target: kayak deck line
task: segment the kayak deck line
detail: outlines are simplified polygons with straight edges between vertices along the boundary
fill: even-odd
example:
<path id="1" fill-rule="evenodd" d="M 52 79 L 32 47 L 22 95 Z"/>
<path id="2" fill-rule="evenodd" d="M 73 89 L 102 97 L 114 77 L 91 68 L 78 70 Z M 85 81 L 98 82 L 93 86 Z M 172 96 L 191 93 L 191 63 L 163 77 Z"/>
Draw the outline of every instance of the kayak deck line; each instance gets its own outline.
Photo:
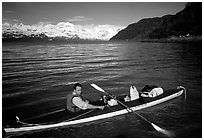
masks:
<path id="1" fill-rule="evenodd" d="M 13 134 L 15 135 L 17 133 L 25 133 L 30 131 L 41 130 L 46 129 L 72 125 L 79 124 L 92 121 L 99 120 L 116 116 L 129 113 L 128 112 L 127 109 L 125 109 L 119 105 L 115 106 L 106 108 L 103 110 L 98 110 L 94 112 L 91 112 L 92 114 L 87 113 L 83 118 L 73 120 L 69 121 L 71 119 L 67 119 L 61 122 L 56 123 L 42 124 L 37 125 L 33 124 L 35 126 L 33 126 L 27 125 L 29 126 L 22 125 L 14 127 L 9 128 L 4 128 L 7 134 Z M 178 89 L 176 90 L 172 90 L 166 91 L 167 95 L 163 94 L 151 99 L 147 98 L 144 100 L 146 100 L 145 103 L 138 103 L 141 101 L 137 100 L 136 100 L 128 102 L 123 102 L 126 104 L 134 111 L 140 110 L 146 108 L 157 105 L 164 102 L 168 101 L 177 97 L 181 96 L 184 91 L 183 89 Z"/>

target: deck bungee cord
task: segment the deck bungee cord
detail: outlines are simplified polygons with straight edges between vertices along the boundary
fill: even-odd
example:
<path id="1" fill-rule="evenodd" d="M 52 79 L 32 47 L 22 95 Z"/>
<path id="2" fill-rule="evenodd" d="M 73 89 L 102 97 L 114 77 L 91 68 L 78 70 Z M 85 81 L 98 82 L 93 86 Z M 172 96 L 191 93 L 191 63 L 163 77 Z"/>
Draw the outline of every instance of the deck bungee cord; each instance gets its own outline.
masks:
<path id="1" fill-rule="evenodd" d="M 62 109 L 58 110 L 51 112 L 43 114 L 29 118 L 24 120 L 25 121 L 27 121 L 31 120 L 45 116 L 49 115 L 60 112 L 67 110 L 65 109 Z"/>
<path id="2" fill-rule="evenodd" d="M 43 123 L 37 124 L 27 123 L 23 121 L 20 120 L 18 116 L 16 116 L 16 122 L 21 124 L 25 126 L 23 127 L 30 126 L 36 126 L 43 125 L 47 125 L 48 123 Z M 90 111 L 86 112 L 74 117 L 67 120 L 61 121 L 61 123 L 66 122 L 68 122 L 81 117 L 90 113 L 96 110 L 97 109 L 91 109 L 93 110 L 88 110 Z M 51 124 L 55 122 L 51 122 L 48 124 Z"/>

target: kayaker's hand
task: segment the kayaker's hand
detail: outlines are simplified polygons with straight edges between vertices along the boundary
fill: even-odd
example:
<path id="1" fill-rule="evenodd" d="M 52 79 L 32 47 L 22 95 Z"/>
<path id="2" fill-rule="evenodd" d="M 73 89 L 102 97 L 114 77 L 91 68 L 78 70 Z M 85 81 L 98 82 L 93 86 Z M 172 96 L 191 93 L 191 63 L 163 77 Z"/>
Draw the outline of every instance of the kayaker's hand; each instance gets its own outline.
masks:
<path id="1" fill-rule="evenodd" d="M 108 104 L 103 107 L 110 107 L 110 105 Z"/>
<path id="2" fill-rule="evenodd" d="M 99 106 L 99 109 L 103 110 L 105 107 L 106 106 Z"/>
<path id="3" fill-rule="evenodd" d="M 84 100 L 86 101 L 84 102 L 88 104 L 90 102 L 88 100 Z"/>

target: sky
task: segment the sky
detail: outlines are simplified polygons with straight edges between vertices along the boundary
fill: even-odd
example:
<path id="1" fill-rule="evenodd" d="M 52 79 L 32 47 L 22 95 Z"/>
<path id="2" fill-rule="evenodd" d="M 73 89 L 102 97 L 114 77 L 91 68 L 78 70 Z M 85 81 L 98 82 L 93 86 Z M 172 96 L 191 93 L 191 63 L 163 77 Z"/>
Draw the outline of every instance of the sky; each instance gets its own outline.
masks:
<path id="1" fill-rule="evenodd" d="M 87 25 L 91 24 L 98 25 L 105 25 L 103 24 L 113 25 L 126 26 L 130 24 L 135 23 L 144 18 L 160 17 L 169 14 L 173 15 L 185 8 L 185 2 L 54 2 L 2 2 L 2 22 L 17 23 L 22 23 L 27 25 L 42 24 L 46 24 L 50 23 L 52 24 L 56 24 L 60 22 L 70 22 L 74 24 L 83 25 Z"/>

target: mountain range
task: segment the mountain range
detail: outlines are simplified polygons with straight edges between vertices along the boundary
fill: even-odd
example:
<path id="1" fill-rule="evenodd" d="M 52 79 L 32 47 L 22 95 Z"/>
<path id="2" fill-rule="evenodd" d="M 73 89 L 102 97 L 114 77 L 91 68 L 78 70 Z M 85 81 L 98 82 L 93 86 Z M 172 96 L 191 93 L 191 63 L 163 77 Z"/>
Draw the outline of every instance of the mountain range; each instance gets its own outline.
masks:
<path id="1" fill-rule="evenodd" d="M 42 24 L 30 25 L 26 25 L 22 23 L 18 24 L 3 23 L 2 26 L 2 37 L 3 41 L 18 41 L 16 40 L 25 41 L 37 41 L 35 40 L 44 41 L 60 41 L 81 40 L 104 40 L 106 41 L 116 34 L 122 29 L 125 27 L 121 27 L 112 25 L 83 25 L 85 26 L 79 25 L 75 25 L 71 23 L 67 22 L 60 22 L 55 25 L 51 24 Z"/>
<path id="2" fill-rule="evenodd" d="M 186 37 L 190 38 L 192 36 L 201 36 L 202 34 L 202 2 L 194 2 L 190 3 L 187 3 L 184 9 L 174 15 L 166 15 L 162 17 L 146 18 L 141 20 L 136 23 L 131 24 L 127 26 L 127 27 L 111 38 L 110 40 L 123 40 L 127 41 L 136 40 L 140 41 L 147 40 L 145 41 L 151 40 L 155 40 L 173 38 L 179 38 Z"/>
<path id="3" fill-rule="evenodd" d="M 190 38 L 192 36 L 201 36 L 199 39 L 202 40 L 202 6 L 202 2 L 191 2 L 187 3 L 184 9 L 174 15 L 165 15 L 162 17 L 158 17 L 148 18 L 142 19 L 136 23 L 131 24 L 126 27 L 127 28 L 123 27 L 111 25 L 77 25 L 67 22 L 62 22 L 55 24 L 46 24 L 26 25 L 22 23 L 18 24 L 4 23 L 2 25 L 2 40 L 5 41 L 37 41 L 35 40 L 42 41 L 70 41 L 75 40 L 73 41 L 92 40 L 103 40 L 107 41 L 109 40 L 113 41 L 118 40 L 122 40 L 129 41 L 133 40 L 142 41 L 157 40 L 167 38 L 179 38 L 186 37 Z"/>

